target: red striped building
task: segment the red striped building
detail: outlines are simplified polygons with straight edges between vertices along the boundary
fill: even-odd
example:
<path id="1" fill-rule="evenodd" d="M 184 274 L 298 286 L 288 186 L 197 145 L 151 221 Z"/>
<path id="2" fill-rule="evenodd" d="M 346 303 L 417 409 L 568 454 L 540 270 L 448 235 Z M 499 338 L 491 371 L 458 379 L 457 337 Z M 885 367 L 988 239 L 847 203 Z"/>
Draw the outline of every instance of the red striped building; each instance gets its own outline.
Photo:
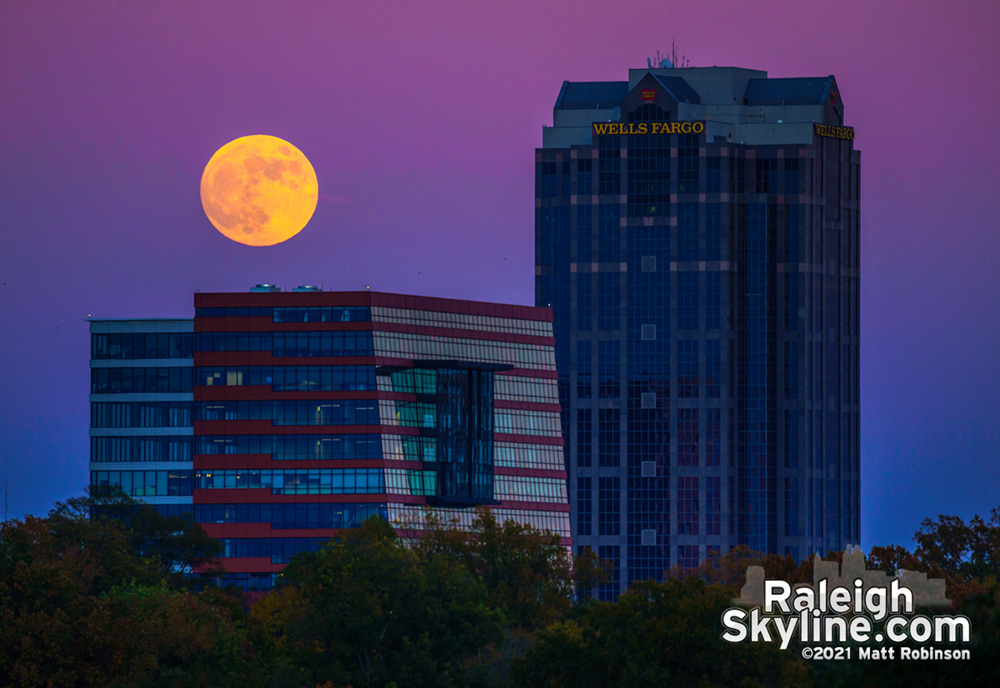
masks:
<path id="1" fill-rule="evenodd" d="M 287 560 L 297 552 L 315 550 L 323 541 L 377 513 L 400 529 L 419 525 L 429 510 L 467 527 L 477 505 L 489 505 L 500 521 L 511 519 L 558 533 L 570 544 L 569 515 L 550 309 L 370 292 L 326 292 L 310 287 L 284 293 L 263 285 L 250 293 L 196 294 L 193 345 L 193 509 L 196 520 L 223 543 L 226 581 L 251 590 L 268 589 Z"/>

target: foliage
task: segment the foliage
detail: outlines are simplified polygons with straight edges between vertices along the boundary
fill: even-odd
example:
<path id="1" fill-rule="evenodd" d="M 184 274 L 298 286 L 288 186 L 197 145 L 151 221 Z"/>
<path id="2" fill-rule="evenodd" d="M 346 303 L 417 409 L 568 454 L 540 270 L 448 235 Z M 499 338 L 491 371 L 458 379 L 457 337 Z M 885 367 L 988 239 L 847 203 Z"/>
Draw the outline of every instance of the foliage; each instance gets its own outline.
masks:
<path id="1" fill-rule="evenodd" d="M 284 589 L 272 594 L 266 608 L 252 615 L 258 632 L 272 635 L 276 652 L 284 653 L 315 682 L 331 680 L 335 683 L 366 686 L 405 685 L 447 685 L 462 675 L 462 662 L 500 634 L 500 615 L 487 607 L 484 584 L 451 558 L 405 547 L 386 522 L 374 517 L 315 554 L 298 555 L 283 572 Z"/>
<path id="2" fill-rule="evenodd" d="M 699 577 L 690 576 L 683 578 L 668 578 L 665 582 L 645 581 L 637 583 L 615 603 L 593 602 L 578 619 L 568 619 L 555 623 L 540 634 L 539 642 L 513 665 L 516 685 L 583 688 L 645 686 L 740 686 L 801 685 L 808 675 L 808 667 L 795 655 L 772 648 L 746 644 L 730 645 L 720 639 L 719 623 L 723 611 L 730 606 L 731 590 L 725 586 L 708 584 Z"/>
<path id="3" fill-rule="evenodd" d="M 88 519 L 76 514 L 55 513 L 46 519 L 32 518 L 0 524 L 0 686 L 170 686 L 227 685 L 226 679 L 242 661 L 244 649 L 229 609 L 217 604 L 218 592 L 195 594 L 170 587 L 166 578 L 157 579 L 161 559 L 140 556 L 133 547 L 136 537 L 122 524 L 106 518 Z"/>
<path id="4" fill-rule="evenodd" d="M 192 572 L 209 572 L 218 564 L 214 558 L 221 552 L 221 542 L 207 535 L 202 527 L 188 517 L 178 516 L 163 516 L 152 506 L 131 498 L 118 488 L 99 488 L 90 487 L 85 495 L 60 502 L 49 514 L 48 520 L 61 541 L 102 549 L 107 543 L 104 539 L 109 528 L 117 530 L 125 540 L 124 549 L 119 549 L 117 553 L 140 563 L 146 568 L 144 575 L 155 581 L 165 577 L 171 578 L 173 584 L 180 585 L 190 581 Z M 102 560 L 107 561 L 112 552 L 101 552 Z M 120 580 L 127 580 L 125 576 L 120 574 Z M 86 538 L 96 538 L 87 543 Z"/>
<path id="5" fill-rule="evenodd" d="M 698 568 L 693 571 L 675 570 L 671 572 L 672 577 L 696 576 L 712 583 L 729 586 L 736 590 L 744 584 L 747 568 L 755 565 L 763 567 L 768 578 L 785 580 L 790 583 L 812 583 L 813 565 L 811 558 L 797 564 L 790 555 L 768 554 L 754 551 L 744 545 L 739 545 L 715 561 L 707 560 Z"/>
<path id="6" fill-rule="evenodd" d="M 1000 509 L 988 519 L 945 516 L 923 521 L 912 552 L 898 545 L 871 548 L 867 566 L 893 573 L 901 567 L 946 578 L 954 613 L 968 615 L 973 631 L 972 662 L 803 662 L 797 652 L 763 644 L 729 644 L 721 641 L 721 616 L 743 583 L 748 565 L 762 565 L 768 577 L 799 583 L 812 580 L 813 564 L 738 548 L 693 571 L 672 570 L 666 582 L 640 581 L 614 603 L 572 599 L 607 578 L 607 565 L 588 551 L 573 561 L 560 537 L 511 522 L 499 523 L 488 509 L 479 509 L 468 532 L 432 520 L 400 538 L 386 522 L 373 518 L 316 553 L 296 556 L 282 575 L 283 585 L 246 610 L 242 600 L 214 587 L 196 592 L 191 573 L 208 568 L 219 545 L 187 519 L 166 519 L 123 494 L 89 494 L 60 504 L 46 517 L 0 523 L 0 686 L 64 687 L 229 686 L 275 688 L 370 686 L 638 686 L 899 685 L 998 685 L 1000 676 L 992 660 L 1000 651 Z"/>
<path id="7" fill-rule="evenodd" d="M 443 557 L 460 563 L 471 573 L 481 578 L 488 592 L 487 605 L 503 613 L 508 625 L 518 628 L 538 628 L 554 621 L 567 611 L 572 601 L 575 579 L 574 563 L 568 547 L 562 544 L 560 536 L 509 520 L 500 524 L 490 509 L 479 506 L 468 532 L 449 527 L 431 518 L 415 547 L 421 557 Z M 592 586 L 602 579 L 603 569 L 595 557 L 585 556 L 578 560 L 576 570 L 586 585 Z"/>

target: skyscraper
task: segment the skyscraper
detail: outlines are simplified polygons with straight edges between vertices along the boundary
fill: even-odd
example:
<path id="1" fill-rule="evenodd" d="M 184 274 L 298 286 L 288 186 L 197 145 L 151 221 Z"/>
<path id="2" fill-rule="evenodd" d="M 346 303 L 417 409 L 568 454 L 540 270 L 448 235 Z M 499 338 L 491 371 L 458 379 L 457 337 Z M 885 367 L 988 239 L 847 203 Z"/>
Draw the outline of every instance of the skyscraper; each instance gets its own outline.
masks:
<path id="1" fill-rule="evenodd" d="M 398 528 L 418 527 L 429 510 L 461 527 L 470 525 L 476 505 L 490 505 L 499 521 L 513 520 L 560 534 L 569 546 L 569 523 L 550 311 L 539 308 L 368 292 L 326 292 L 310 287 L 283 293 L 265 285 L 252 293 L 196 294 L 194 321 L 102 321 L 92 323 L 92 483 L 117 486 L 171 513 L 187 511 L 223 544 L 224 581 L 252 590 L 268 589 L 291 555 L 317 549 L 325 540 L 378 514 Z M 160 332 L 178 333 L 176 358 L 170 333 L 162 343 Z"/>
<path id="2" fill-rule="evenodd" d="M 536 150 L 536 305 L 552 306 L 575 546 L 590 547 L 615 564 L 615 579 L 598 592 L 610 598 L 634 580 L 661 576 L 671 566 L 690 567 L 739 545 L 802 558 L 815 551 L 839 550 L 859 540 L 859 152 L 853 148 L 854 129 L 844 126 L 844 106 L 834 77 L 772 79 L 763 71 L 735 68 L 668 68 L 630 69 L 628 82 L 564 82 L 554 108 L 554 126 L 543 128 L 543 147 Z"/>

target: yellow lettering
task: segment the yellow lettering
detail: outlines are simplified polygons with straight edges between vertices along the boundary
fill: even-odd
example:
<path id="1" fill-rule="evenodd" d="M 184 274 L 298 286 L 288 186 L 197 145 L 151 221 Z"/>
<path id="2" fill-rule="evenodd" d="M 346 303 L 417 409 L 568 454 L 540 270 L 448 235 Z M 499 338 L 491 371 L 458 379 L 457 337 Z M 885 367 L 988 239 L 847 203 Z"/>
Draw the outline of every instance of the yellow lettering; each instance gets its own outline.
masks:
<path id="1" fill-rule="evenodd" d="M 684 122 L 681 126 L 681 132 L 685 134 L 687 134 L 691 133 L 692 126 L 690 122 Z"/>
<path id="2" fill-rule="evenodd" d="M 603 123 L 599 124 L 594 122 L 593 126 L 595 134 L 602 135 L 606 134 L 608 130 L 609 126 L 607 123 Z"/>
<path id="3" fill-rule="evenodd" d="M 699 134 L 704 132 L 705 126 L 703 122 L 695 122 L 692 127 L 693 133 Z"/>
<path id="4" fill-rule="evenodd" d="M 647 132 L 647 124 L 645 123 L 639 123 L 638 128 L 638 133 L 641 134 L 646 134 Z"/>
<path id="5" fill-rule="evenodd" d="M 849 127 L 841 127 L 828 125 L 814 124 L 814 131 L 817 136 L 853 140 L 855 137 L 855 132 L 853 128 Z"/>

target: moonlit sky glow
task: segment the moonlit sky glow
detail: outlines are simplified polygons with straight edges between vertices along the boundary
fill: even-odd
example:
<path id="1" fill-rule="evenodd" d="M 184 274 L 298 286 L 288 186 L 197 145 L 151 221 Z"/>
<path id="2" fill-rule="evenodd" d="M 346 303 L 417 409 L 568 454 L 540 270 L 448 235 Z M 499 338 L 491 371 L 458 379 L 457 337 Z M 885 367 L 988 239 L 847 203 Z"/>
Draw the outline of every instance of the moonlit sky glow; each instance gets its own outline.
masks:
<path id="1" fill-rule="evenodd" d="M 983 513 L 1000 504 L 1000 229 L 998 88 L 1000 5 L 984 0 L 948 4 L 929 0 L 812 2 L 720 0 L 603 2 L 588 0 L 419 3 L 231 0 L 154 2 L 41 0 L 5 4 L 0 13 L 0 482 L 9 481 L 10 516 L 46 512 L 55 501 L 78 494 L 88 478 L 88 317 L 192 317 L 194 291 L 244 291 L 256 283 L 321 284 L 327 289 L 372 289 L 530 304 L 533 299 L 533 155 L 563 80 L 621 80 L 674 38 L 693 66 L 732 65 L 766 70 L 775 77 L 836 75 L 862 160 L 862 544 L 907 544 L 923 516 Z M 237 245 L 213 229 L 202 211 L 198 183 L 207 160 L 222 143 L 251 133 L 273 133 L 306 152 L 321 182 L 319 203 L 307 231 L 267 250 Z"/>

